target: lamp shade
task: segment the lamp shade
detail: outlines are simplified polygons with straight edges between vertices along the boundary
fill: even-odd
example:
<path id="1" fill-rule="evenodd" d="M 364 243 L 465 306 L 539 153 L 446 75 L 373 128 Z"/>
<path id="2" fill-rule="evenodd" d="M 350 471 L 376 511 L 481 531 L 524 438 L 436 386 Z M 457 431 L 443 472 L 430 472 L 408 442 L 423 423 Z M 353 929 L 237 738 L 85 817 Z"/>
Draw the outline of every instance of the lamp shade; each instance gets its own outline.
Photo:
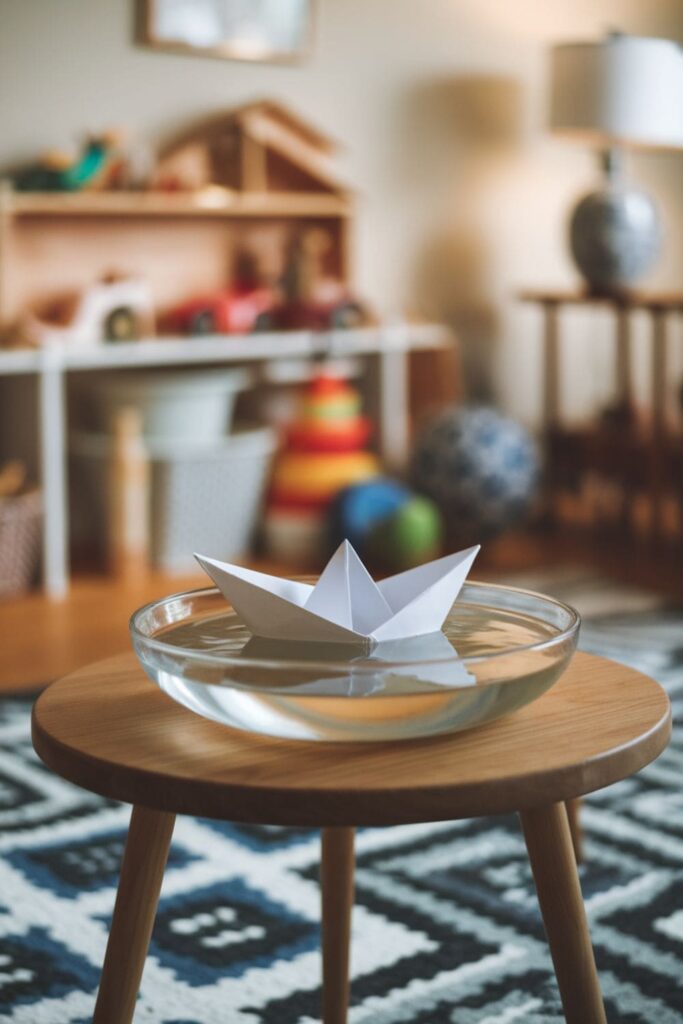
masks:
<path id="1" fill-rule="evenodd" d="M 553 130 L 578 136 L 586 142 L 606 148 L 617 145 L 670 148 L 683 147 L 683 48 L 675 42 L 663 39 L 638 37 L 615 33 L 598 42 L 562 44 L 554 47 L 551 56 L 551 92 L 550 125 Z"/>

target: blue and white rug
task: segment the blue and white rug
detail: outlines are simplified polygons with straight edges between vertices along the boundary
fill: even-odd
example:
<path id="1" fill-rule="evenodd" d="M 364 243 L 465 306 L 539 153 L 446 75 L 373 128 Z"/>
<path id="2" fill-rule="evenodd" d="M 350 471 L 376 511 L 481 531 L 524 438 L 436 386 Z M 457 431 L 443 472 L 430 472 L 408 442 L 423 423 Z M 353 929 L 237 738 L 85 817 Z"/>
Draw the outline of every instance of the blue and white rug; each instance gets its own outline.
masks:
<path id="1" fill-rule="evenodd" d="M 521 835 L 515 818 L 363 830 L 358 837 L 357 889 L 353 923 L 351 1024 L 555 1024 L 563 1019 Z M 135 1020 L 149 1024 L 310 1024 L 319 1020 L 319 837 L 312 831 L 244 827 L 186 818 L 178 820 Z M 29 702 L 8 699 L 0 703 L 0 1021 L 15 1024 L 87 1024 L 92 1013 L 129 811 L 62 782 L 38 763 L 29 744 Z M 590 797 L 583 810 L 587 861 L 581 876 L 610 1024 L 676 1024 L 683 1021 L 683 733 L 678 728 L 671 748 L 641 775 Z M 658 678 L 670 691 L 679 719 L 683 710 L 683 609 L 666 608 L 652 596 L 579 577 L 522 580 L 577 604 L 586 617 L 581 640 L 583 648 L 625 661 Z"/>

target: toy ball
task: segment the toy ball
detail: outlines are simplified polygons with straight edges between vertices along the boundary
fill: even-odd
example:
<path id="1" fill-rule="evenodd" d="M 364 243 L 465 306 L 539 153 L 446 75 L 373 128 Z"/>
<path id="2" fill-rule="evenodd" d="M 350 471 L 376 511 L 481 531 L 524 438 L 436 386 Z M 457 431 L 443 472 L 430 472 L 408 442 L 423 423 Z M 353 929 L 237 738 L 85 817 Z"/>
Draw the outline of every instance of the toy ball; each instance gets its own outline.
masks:
<path id="1" fill-rule="evenodd" d="M 409 569 L 438 556 L 442 540 L 442 522 L 440 513 L 435 503 L 426 497 L 414 495 L 390 516 L 375 525 L 368 539 L 367 547 L 369 554 L 393 572 Z"/>
<path id="2" fill-rule="evenodd" d="M 441 509 L 450 529 L 460 539 L 470 542 L 496 534 L 520 520 L 528 510 L 537 490 L 539 475 L 539 462 L 536 446 L 528 431 L 520 424 L 487 407 L 460 407 L 441 414 L 425 431 L 417 443 L 412 462 L 412 478 L 417 489 L 435 500 Z"/>
<path id="3" fill-rule="evenodd" d="M 390 479 L 380 477 L 347 487 L 336 496 L 330 511 L 330 530 L 333 547 L 346 538 L 359 551 L 363 551 L 366 541 L 375 525 L 385 520 L 407 502 L 411 496 L 410 491 L 401 484 Z"/>

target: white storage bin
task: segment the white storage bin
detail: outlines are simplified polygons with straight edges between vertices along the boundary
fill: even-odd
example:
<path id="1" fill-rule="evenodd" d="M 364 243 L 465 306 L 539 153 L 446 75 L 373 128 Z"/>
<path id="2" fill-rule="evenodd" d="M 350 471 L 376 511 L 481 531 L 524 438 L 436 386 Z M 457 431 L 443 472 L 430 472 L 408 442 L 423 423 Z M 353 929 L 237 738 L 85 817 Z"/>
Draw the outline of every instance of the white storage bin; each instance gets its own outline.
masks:
<path id="1" fill-rule="evenodd" d="M 213 443 L 224 437 L 230 431 L 236 394 L 250 385 L 252 376 L 243 369 L 179 370 L 123 372 L 112 373 L 95 383 L 94 426 L 103 431 L 109 430 L 118 410 L 127 406 L 135 407 L 142 414 L 144 437 L 152 439 L 172 438 L 195 443 Z"/>
<path id="2" fill-rule="evenodd" d="M 276 434 L 268 428 L 239 430 L 216 445 L 202 446 L 156 440 L 145 442 L 151 464 L 151 555 L 154 566 L 170 572 L 190 572 L 197 568 L 192 552 L 198 551 L 220 559 L 229 560 L 241 557 L 248 551 L 259 518 L 271 460 L 277 444 Z M 108 461 L 112 448 L 111 439 L 105 435 L 80 433 L 72 436 L 70 448 L 73 459 L 74 497 L 80 506 L 81 525 L 89 520 L 90 538 L 103 552 L 106 548 L 108 496 Z"/>

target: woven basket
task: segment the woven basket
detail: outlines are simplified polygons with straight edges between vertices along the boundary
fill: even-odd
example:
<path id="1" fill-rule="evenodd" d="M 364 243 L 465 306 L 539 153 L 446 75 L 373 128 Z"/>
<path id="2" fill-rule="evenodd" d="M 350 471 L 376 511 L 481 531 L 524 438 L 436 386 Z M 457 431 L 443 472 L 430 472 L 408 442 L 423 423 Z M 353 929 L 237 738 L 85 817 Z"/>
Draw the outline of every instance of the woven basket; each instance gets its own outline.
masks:
<path id="1" fill-rule="evenodd" d="M 39 491 L 35 490 L 22 495 L 0 498 L 0 596 L 11 596 L 26 590 L 34 581 L 40 549 L 42 510 L 42 497 Z"/>

